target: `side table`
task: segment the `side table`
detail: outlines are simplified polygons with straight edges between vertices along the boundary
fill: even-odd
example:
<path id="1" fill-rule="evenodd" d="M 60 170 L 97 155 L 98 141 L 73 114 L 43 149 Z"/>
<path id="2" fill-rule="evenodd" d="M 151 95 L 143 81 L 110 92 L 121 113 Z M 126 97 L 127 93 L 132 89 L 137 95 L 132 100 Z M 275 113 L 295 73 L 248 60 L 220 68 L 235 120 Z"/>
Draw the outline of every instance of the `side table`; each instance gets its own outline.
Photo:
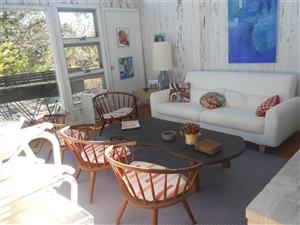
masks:
<path id="1" fill-rule="evenodd" d="M 93 103 L 92 101 L 94 96 L 103 92 L 107 92 L 109 90 L 105 89 L 89 89 L 91 90 L 86 90 L 82 92 L 81 91 L 80 98 L 81 98 L 82 114 L 84 121 L 87 124 L 94 124 L 100 118 L 97 118 L 97 114 L 94 110 Z"/>
<path id="2" fill-rule="evenodd" d="M 149 104 L 150 99 L 150 95 L 155 92 L 159 91 L 159 88 L 157 87 L 152 87 L 147 91 L 145 91 L 142 89 L 134 91 L 133 90 L 133 94 L 136 98 L 141 99 L 143 99 L 147 101 L 147 104 Z"/>

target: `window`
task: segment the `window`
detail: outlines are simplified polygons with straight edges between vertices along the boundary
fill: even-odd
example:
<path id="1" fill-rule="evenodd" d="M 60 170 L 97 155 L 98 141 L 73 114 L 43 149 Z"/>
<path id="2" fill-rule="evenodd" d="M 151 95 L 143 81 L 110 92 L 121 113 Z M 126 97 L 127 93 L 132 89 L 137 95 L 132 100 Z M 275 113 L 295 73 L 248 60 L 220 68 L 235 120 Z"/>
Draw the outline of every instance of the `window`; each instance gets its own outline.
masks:
<path id="1" fill-rule="evenodd" d="M 50 113 L 57 110 L 60 102 L 56 74 L 53 67 L 54 65 L 53 61 L 45 12 L 41 10 L 23 10 L 5 9 L 0 11 L 0 21 L 1 25 L 0 34 L 0 90 L 1 94 L 0 103 L 0 121 L 4 120 L 19 120 L 19 117 L 24 116 L 29 124 L 33 122 L 35 116 L 41 113 Z"/>
<path id="2" fill-rule="evenodd" d="M 79 94 L 86 89 L 99 88 L 106 88 L 105 81 L 104 71 L 101 53 L 100 27 L 97 21 L 99 21 L 100 17 L 95 8 L 82 8 L 78 9 L 74 8 L 58 7 L 57 9 L 59 21 L 59 26 L 61 34 L 61 40 L 63 47 L 64 58 L 67 69 L 67 73 L 72 94 L 73 103 L 75 106 L 80 102 L 80 98 Z"/>
<path id="3" fill-rule="evenodd" d="M 60 5 L 51 3 L 49 7 L 34 7 L 34 11 L 26 7 L 19 6 L 17 10 L 10 8 L 0 10 L 0 47 L 1 51 L 0 60 L 0 87 L 1 91 L 0 106 L 0 119 L 4 117 L 9 120 L 18 118 L 22 114 L 17 114 L 14 111 L 25 112 L 32 118 L 43 109 L 37 111 L 36 108 L 40 109 L 41 99 L 53 97 L 59 101 L 62 110 L 72 113 L 80 108 L 80 93 L 86 89 L 101 88 L 105 89 L 106 85 L 102 55 L 103 44 L 101 35 L 100 9 L 98 5 Z M 13 102 L 21 102 L 26 108 L 18 109 L 13 105 L 7 105 Z M 31 98 L 35 98 L 38 102 L 27 106 L 27 102 L 23 104 L 23 101 L 31 100 Z M 27 91 L 22 92 L 9 89 L 7 85 L 11 85 L 11 89 L 17 88 Z M 16 117 L 12 119 L 12 114 L 16 114 Z M 20 85 L 16 88 L 16 82 Z M 8 84 L 7 81 L 15 82 Z M 28 88 L 25 90 L 24 85 Z"/>

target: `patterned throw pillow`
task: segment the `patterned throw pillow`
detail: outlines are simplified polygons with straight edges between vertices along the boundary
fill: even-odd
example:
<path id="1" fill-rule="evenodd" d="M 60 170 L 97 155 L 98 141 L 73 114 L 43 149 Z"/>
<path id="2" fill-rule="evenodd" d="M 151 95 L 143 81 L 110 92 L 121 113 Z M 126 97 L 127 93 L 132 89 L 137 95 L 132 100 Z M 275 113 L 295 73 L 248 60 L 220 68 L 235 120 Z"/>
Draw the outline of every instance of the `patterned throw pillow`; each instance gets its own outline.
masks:
<path id="1" fill-rule="evenodd" d="M 170 101 L 175 102 L 190 102 L 190 83 L 171 83 L 170 86 L 170 93 L 169 97 Z"/>
<path id="2" fill-rule="evenodd" d="M 280 103 L 280 99 L 279 95 L 275 95 L 275 96 L 269 98 L 260 105 L 258 107 L 256 111 L 256 115 L 259 116 L 260 116 L 264 117 L 267 111 L 268 110 L 272 107 Z"/>
<path id="3" fill-rule="evenodd" d="M 225 105 L 225 97 L 221 94 L 217 92 L 209 92 L 201 96 L 200 101 L 200 105 L 204 107 L 209 109 L 213 109 L 221 107 Z"/>

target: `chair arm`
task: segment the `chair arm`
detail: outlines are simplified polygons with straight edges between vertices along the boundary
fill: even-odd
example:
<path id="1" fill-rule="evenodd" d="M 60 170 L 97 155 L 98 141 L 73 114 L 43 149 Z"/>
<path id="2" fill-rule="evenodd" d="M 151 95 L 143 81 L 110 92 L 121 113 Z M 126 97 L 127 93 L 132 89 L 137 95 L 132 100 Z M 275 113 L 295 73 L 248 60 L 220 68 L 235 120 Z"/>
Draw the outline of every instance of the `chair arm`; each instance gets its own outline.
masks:
<path id="1" fill-rule="evenodd" d="M 286 139 L 294 133 L 300 130 L 300 121 L 299 117 L 300 113 L 300 96 L 296 96 L 298 97 L 291 98 L 273 107 L 267 111 L 265 119 L 265 134 L 267 135 L 268 141 L 270 144 L 269 146 L 275 147 L 282 143 Z"/>
<path id="2" fill-rule="evenodd" d="M 157 105 L 161 103 L 168 102 L 169 100 L 169 95 L 170 91 L 167 89 L 165 90 L 164 90 L 152 93 L 150 96 L 150 100 L 151 114 L 154 118 L 155 117 L 157 110 Z"/>
<path id="3" fill-rule="evenodd" d="M 163 174 L 182 174 L 189 173 L 195 171 L 196 171 L 204 164 L 200 163 L 197 163 L 199 164 L 195 164 L 195 165 L 182 168 L 172 169 L 169 168 L 165 169 L 151 169 L 150 172 L 148 168 L 136 168 L 136 171 L 146 173 Z"/>

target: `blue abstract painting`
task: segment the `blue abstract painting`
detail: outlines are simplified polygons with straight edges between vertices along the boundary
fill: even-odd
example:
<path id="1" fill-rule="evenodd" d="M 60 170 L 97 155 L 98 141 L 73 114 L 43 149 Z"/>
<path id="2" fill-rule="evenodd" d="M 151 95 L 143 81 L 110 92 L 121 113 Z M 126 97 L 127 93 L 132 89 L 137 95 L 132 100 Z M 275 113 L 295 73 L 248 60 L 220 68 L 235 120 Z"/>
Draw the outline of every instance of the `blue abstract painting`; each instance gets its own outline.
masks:
<path id="1" fill-rule="evenodd" d="M 278 4 L 278 0 L 228 0 L 228 12 L 229 58 L 229 63 L 272 63 L 276 62 L 277 15 Z"/>
<path id="2" fill-rule="evenodd" d="M 119 64 L 120 78 L 121 80 L 129 78 L 134 77 L 133 64 L 133 62 L 132 57 L 123 57 L 125 58 L 120 58 L 119 60 Z"/>

